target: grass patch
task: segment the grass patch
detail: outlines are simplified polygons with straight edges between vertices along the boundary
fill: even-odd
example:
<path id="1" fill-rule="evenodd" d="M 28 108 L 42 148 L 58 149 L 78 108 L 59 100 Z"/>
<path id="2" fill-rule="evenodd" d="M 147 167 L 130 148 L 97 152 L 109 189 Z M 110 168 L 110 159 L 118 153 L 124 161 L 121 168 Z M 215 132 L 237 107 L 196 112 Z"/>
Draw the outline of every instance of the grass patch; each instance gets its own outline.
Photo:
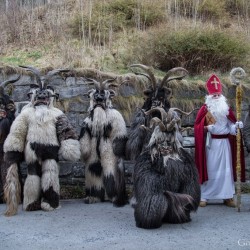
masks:
<path id="1" fill-rule="evenodd" d="M 61 185 L 60 190 L 60 199 L 83 199 L 85 195 L 85 188 L 83 186 L 77 185 L 76 186 L 70 185 Z"/>
<path id="2" fill-rule="evenodd" d="M 11 52 L 13 53 L 3 56 L 2 56 L 1 60 L 3 63 L 15 66 L 22 65 L 36 65 L 36 62 L 43 57 L 43 53 L 40 51 L 31 51 L 19 50 L 15 50 Z"/>

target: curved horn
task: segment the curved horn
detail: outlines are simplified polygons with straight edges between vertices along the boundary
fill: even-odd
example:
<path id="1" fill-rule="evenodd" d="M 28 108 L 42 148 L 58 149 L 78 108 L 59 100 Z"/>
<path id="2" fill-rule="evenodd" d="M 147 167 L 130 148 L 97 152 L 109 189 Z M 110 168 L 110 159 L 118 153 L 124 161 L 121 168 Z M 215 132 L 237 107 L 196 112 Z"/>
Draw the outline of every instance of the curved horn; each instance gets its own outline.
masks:
<path id="1" fill-rule="evenodd" d="M 146 76 L 144 77 L 148 78 L 149 81 L 152 81 L 149 75 L 142 73 L 137 72 L 132 69 L 131 69 L 134 74 L 139 75 Z"/>
<path id="2" fill-rule="evenodd" d="M 177 122 L 175 118 L 174 118 L 167 124 L 166 129 L 168 132 L 173 130 L 173 129 L 175 126 L 176 122 Z"/>
<path id="3" fill-rule="evenodd" d="M 104 89 L 108 89 L 111 84 L 111 82 L 112 82 L 118 78 L 116 76 L 115 78 L 109 79 L 106 80 L 101 83 L 101 88 Z M 119 85 L 113 84 L 111 85 L 116 86 L 117 86 Z"/>
<path id="4" fill-rule="evenodd" d="M 91 82 L 89 83 L 93 83 L 96 89 L 100 90 L 100 86 L 101 88 L 100 83 L 101 82 L 99 82 L 94 79 L 90 78 L 85 78 Z"/>
<path id="5" fill-rule="evenodd" d="M 19 67 L 23 68 L 31 72 L 35 75 L 37 81 L 40 87 L 42 87 L 41 74 L 39 70 L 33 67 L 29 66 L 25 66 L 19 65 Z"/>
<path id="6" fill-rule="evenodd" d="M 188 116 L 194 112 L 196 110 L 198 110 L 198 108 L 193 109 L 193 110 L 188 113 L 183 111 L 178 108 L 170 108 L 168 112 L 171 112 L 176 111 L 187 116 Z"/>
<path id="7" fill-rule="evenodd" d="M 166 128 L 162 121 L 158 118 L 156 117 L 155 117 L 151 119 L 150 122 L 150 128 L 152 128 L 155 124 L 159 126 L 159 127 L 162 132 L 166 131 Z"/>
<path id="8" fill-rule="evenodd" d="M 155 111 L 159 111 L 161 114 L 161 120 L 164 121 L 165 121 L 167 116 L 167 112 L 162 108 L 158 107 L 154 108 L 153 108 L 148 111 L 144 112 L 146 114 L 144 115 L 149 115 L 153 112 Z"/>
<path id="9" fill-rule="evenodd" d="M 44 83 L 44 87 L 47 87 L 48 84 L 50 79 L 51 79 L 51 77 L 61 72 L 68 72 L 71 70 L 67 69 L 54 69 L 56 70 L 49 71 L 45 76 Z"/>
<path id="10" fill-rule="evenodd" d="M 238 67 L 239 68 L 233 68 L 230 73 L 231 81 L 234 83 L 232 84 L 239 85 L 240 83 L 240 79 L 241 81 L 244 77 L 245 79 L 246 74 L 244 70 L 242 68 Z"/>
<path id="11" fill-rule="evenodd" d="M 18 75 L 18 77 L 16 78 L 7 80 L 1 83 L 0 86 L 1 87 L 3 88 L 7 86 L 8 84 L 13 83 L 19 80 L 21 76 L 22 75 Z"/>
<path id="12" fill-rule="evenodd" d="M 133 64 L 129 66 L 132 67 L 137 67 L 143 69 L 148 75 L 147 77 L 145 74 L 141 74 L 145 76 L 149 79 L 150 81 L 151 79 L 153 89 L 154 89 L 155 91 L 157 82 L 155 77 L 152 71 L 152 68 L 149 67 L 145 65 L 139 64 Z"/>
<path id="13" fill-rule="evenodd" d="M 176 79 L 180 80 L 184 78 L 188 73 L 189 72 L 185 69 L 181 67 L 176 67 L 172 69 L 167 72 L 167 73 L 161 82 L 160 87 L 163 87 L 164 84 L 172 80 Z M 171 77 L 170 79 L 170 75 L 178 71 L 183 71 L 184 73 L 183 75 L 175 77 Z"/>

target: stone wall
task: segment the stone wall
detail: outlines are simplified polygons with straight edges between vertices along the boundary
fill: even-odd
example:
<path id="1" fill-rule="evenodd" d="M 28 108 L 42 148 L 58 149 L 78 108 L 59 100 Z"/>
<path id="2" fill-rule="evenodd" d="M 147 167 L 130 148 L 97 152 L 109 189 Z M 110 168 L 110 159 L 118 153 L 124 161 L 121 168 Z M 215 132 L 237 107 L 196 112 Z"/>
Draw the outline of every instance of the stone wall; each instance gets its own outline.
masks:
<path id="1" fill-rule="evenodd" d="M 59 75 L 52 78 L 51 84 L 59 94 L 59 101 L 55 103 L 55 106 L 64 111 L 79 134 L 83 122 L 88 113 L 89 100 L 85 95 L 93 86 L 89 85 L 85 77 L 91 77 L 98 80 L 108 78 L 116 77 L 116 82 L 121 86 L 116 90 L 120 96 L 118 101 L 114 99 L 113 104 L 124 116 L 128 127 L 129 127 L 132 116 L 136 108 L 135 103 L 141 105 L 143 101 L 142 91 L 147 83 L 144 79 L 133 74 L 128 74 L 116 76 L 111 73 L 106 73 L 95 70 L 85 69 L 86 70 L 76 71 L 66 74 Z M 172 86 L 174 98 L 172 102 L 172 106 L 178 107 L 186 111 L 199 107 L 203 103 L 206 92 L 203 81 L 198 87 L 184 81 L 176 83 Z M 35 81 L 34 77 L 25 71 L 21 71 L 22 77 L 15 83 L 13 87 L 6 87 L 5 91 L 10 92 L 12 97 L 15 102 L 17 109 L 16 116 L 20 112 L 23 106 L 27 104 L 28 100 L 27 94 L 29 90 L 29 85 Z M 84 165 L 80 162 L 60 162 L 60 180 L 62 185 L 77 185 L 84 186 Z M 193 154 L 194 150 L 194 141 L 193 128 L 188 132 L 183 132 L 184 137 L 183 146 Z M 248 106 L 250 102 L 250 88 L 247 86 L 244 90 L 244 96 L 242 106 L 242 117 L 244 118 L 247 114 Z M 129 187 L 133 186 L 132 185 L 133 162 L 125 161 L 126 175 L 126 180 Z M 13 69 L 7 71 L 0 67 L 0 81 L 11 78 L 20 73 Z M 226 85 L 224 89 L 231 104 L 234 106 L 235 100 L 235 86 Z M 193 127 L 194 122 L 197 112 L 196 110 L 190 117 L 183 118 L 182 125 L 184 127 L 188 126 Z M 250 154 L 246 152 L 245 157 L 247 169 L 246 171 L 247 180 L 250 181 Z M 25 163 L 23 166 L 23 175 L 25 178 L 26 170 Z M 126 80 L 129 84 L 120 84 Z M 132 99 L 134 103 L 129 103 Z M 132 83 L 136 80 L 136 84 Z"/>

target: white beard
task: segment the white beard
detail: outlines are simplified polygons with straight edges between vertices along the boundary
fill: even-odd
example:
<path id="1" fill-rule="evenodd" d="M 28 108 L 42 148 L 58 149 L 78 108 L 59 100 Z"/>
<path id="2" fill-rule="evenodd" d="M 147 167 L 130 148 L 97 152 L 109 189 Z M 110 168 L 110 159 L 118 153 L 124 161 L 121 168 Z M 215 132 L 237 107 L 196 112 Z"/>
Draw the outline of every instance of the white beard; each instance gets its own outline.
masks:
<path id="1" fill-rule="evenodd" d="M 100 107 L 98 107 L 94 109 L 93 120 L 91 126 L 91 131 L 94 136 L 99 136 L 103 135 L 103 129 L 106 124 L 107 126 L 107 118 L 105 110 L 104 110 Z"/>
<path id="2" fill-rule="evenodd" d="M 51 120 L 51 114 L 50 109 L 46 106 L 44 105 L 40 105 L 42 106 L 36 106 L 35 109 L 35 117 L 36 121 L 40 124 L 45 123 L 50 120 Z"/>
<path id="3" fill-rule="evenodd" d="M 207 95 L 206 98 L 205 104 L 206 104 L 208 109 L 217 121 L 226 117 L 229 113 L 229 107 L 226 99 L 222 94 L 219 98 L 215 99 L 212 98 L 212 95 Z"/>

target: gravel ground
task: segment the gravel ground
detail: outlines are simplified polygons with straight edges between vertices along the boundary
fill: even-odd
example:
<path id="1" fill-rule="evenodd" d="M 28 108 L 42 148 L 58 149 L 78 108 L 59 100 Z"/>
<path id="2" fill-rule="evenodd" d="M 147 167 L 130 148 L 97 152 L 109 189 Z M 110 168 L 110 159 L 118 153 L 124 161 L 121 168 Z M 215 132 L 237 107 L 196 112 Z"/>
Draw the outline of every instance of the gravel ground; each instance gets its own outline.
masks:
<path id="1" fill-rule="evenodd" d="M 62 200 L 60 209 L 50 212 L 37 211 L 33 212 L 24 212 L 19 206 L 19 211 L 17 215 L 12 217 L 6 217 L 3 215 L 5 208 L 4 204 L 0 204 L 0 250 L 50 250 L 89 249 L 93 250 L 104 249 L 114 250 L 153 249 L 170 249 L 186 250 L 207 249 L 211 250 L 232 249 L 250 249 L 250 194 L 244 194 L 242 197 L 242 204 L 241 213 L 234 208 L 229 208 L 222 204 L 222 201 L 214 201 L 203 208 L 199 208 L 197 212 L 192 214 L 192 222 L 184 224 L 164 224 L 161 228 L 152 230 L 139 229 L 135 225 L 133 210 L 129 205 L 121 208 L 114 207 L 108 202 L 89 205 L 84 204 L 82 200 Z"/>

